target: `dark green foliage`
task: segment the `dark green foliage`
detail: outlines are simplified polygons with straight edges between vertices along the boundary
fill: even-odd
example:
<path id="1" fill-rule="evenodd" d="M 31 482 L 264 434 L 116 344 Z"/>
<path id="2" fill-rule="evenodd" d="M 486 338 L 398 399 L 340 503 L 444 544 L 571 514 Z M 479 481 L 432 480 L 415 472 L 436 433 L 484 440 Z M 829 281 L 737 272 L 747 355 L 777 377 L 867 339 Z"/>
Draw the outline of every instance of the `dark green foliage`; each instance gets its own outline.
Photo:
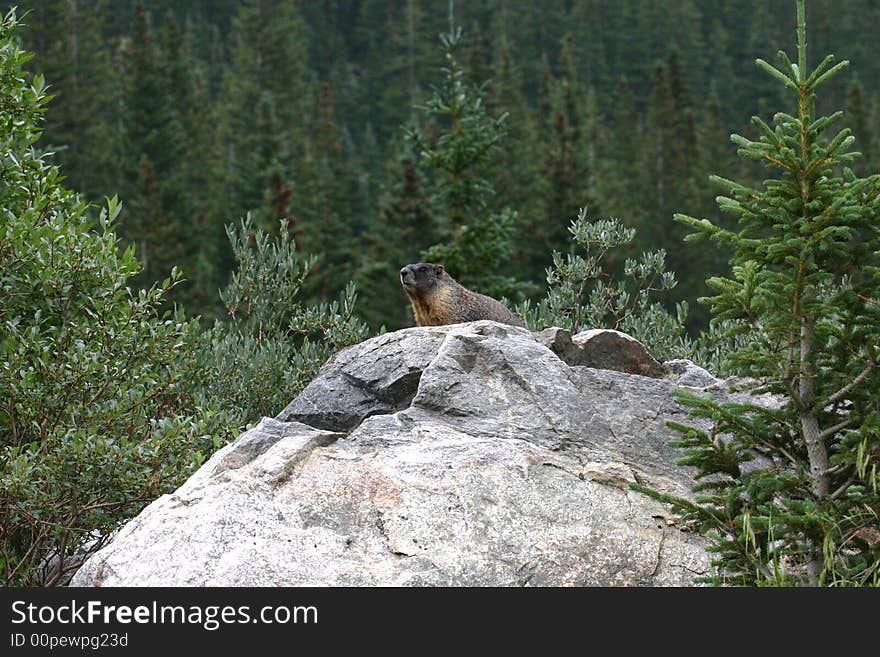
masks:
<path id="1" fill-rule="evenodd" d="M 184 34 L 169 13 L 162 27 L 161 40 L 173 115 L 178 128 L 176 149 L 179 157 L 173 178 L 175 204 L 170 208 L 175 218 L 169 222 L 186 230 L 177 249 L 186 251 L 183 260 L 176 261 L 186 267 L 187 277 L 177 298 L 188 308 L 209 317 L 215 316 L 220 309 L 216 291 L 226 279 L 221 256 L 226 241 L 221 225 L 213 220 L 225 210 L 215 195 L 215 180 L 219 178 L 220 167 L 217 146 L 214 142 L 217 120 L 217 108 L 211 105 L 206 73 L 194 55 L 193 34 Z"/>
<path id="2" fill-rule="evenodd" d="M 19 16 L 24 16 L 18 33 L 30 50 L 39 52 L 39 59 L 29 65 L 41 71 L 48 86 L 48 92 L 53 98 L 53 110 L 46 118 L 44 147 L 56 152 L 56 160 L 67 175 L 67 186 L 94 200 L 109 196 L 118 190 L 118 147 L 120 135 L 117 124 L 120 95 L 117 73 L 113 68 L 113 52 L 105 46 L 106 12 L 99 11 L 82 0 L 21 0 L 3 5 L 18 7 Z"/>
<path id="3" fill-rule="evenodd" d="M 315 264 L 315 258 L 305 258 L 297 251 L 286 222 L 282 221 L 278 238 L 255 226 L 249 215 L 237 230 L 232 224 L 226 229 L 238 268 L 221 296 L 229 316 L 229 322 L 219 322 L 198 337 L 199 379 L 196 396 L 202 404 L 223 407 L 231 415 L 228 430 L 233 433 L 244 424 L 266 416 L 275 416 L 305 387 L 328 357 L 343 347 L 362 341 L 368 336 L 366 326 L 354 316 L 355 288 L 350 284 L 335 302 L 316 305 L 304 305 L 302 289 Z"/>
<path id="4" fill-rule="evenodd" d="M 706 277 L 766 313 L 768 297 L 786 290 L 783 283 L 739 260 L 734 274 L 727 263 L 735 242 L 723 238 L 718 251 L 680 242 L 685 230 L 672 216 L 682 209 L 738 236 L 740 214 L 715 205 L 709 171 L 762 195 L 783 194 L 784 187 L 762 187 L 765 159 L 736 159 L 726 137 L 734 131 L 759 144 L 763 126 L 741 120 L 755 113 L 775 131 L 770 109 L 784 102 L 786 87 L 750 64 L 765 49 L 792 46 L 788 5 L 770 0 L 648 2 L 635 0 L 456 3 L 453 18 L 468 34 L 447 33 L 450 61 L 440 70 L 435 37 L 449 30 L 449 0 L 363 1 L 344 5 L 290 0 L 147 1 L 19 0 L 30 13 L 19 38 L 39 55 L 26 66 L 44 74 L 53 102 L 42 144 L 63 167 L 67 186 L 83 194 L 82 221 L 97 220 L 95 205 L 116 193 L 126 201 L 116 230 L 142 261 L 129 283 L 147 292 L 179 265 L 185 277 L 160 297 L 163 309 L 176 305 L 209 325 L 226 314 L 218 293 L 238 265 L 224 227 L 250 211 L 257 229 L 297 247 L 297 266 L 317 257 L 293 304 L 301 308 L 340 298 L 354 279 L 360 290 L 359 312 L 372 328 L 398 328 L 411 323 L 397 273 L 401 265 L 427 257 L 445 260 L 451 272 L 472 288 L 498 295 L 530 295 L 544 322 L 625 326 L 662 354 L 687 354 L 719 373 L 720 360 L 731 353 L 750 353 L 727 366 L 758 375 L 772 362 L 754 350 L 754 329 L 743 325 L 735 302 L 716 304 L 717 320 L 707 329 L 708 308 L 691 303 L 686 324 L 695 341 L 682 336 L 673 305 L 709 293 Z M 300 334 L 275 325 L 271 341 L 259 340 L 237 311 L 235 320 L 204 331 L 190 321 L 183 332 L 200 357 L 180 356 L 188 380 L 212 382 L 193 390 L 213 426 L 227 427 L 203 444 L 224 440 L 237 426 L 285 403 L 326 352 L 301 351 Z M 809 38 L 853 56 L 860 82 L 827 81 L 818 108 L 843 107 L 863 158 L 832 166 L 826 180 L 846 179 L 845 163 L 860 177 L 879 170 L 880 58 L 872 30 L 880 10 L 867 0 L 813 0 Z M 820 310 L 850 304 L 817 322 L 817 338 L 849 354 L 840 376 L 853 376 L 861 357 L 848 345 L 869 329 L 856 324 L 845 337 L 835 326 L 858 315 L 853 296 L 869 307 L 878 299 L 860 277 L 868 264 L 870 231 L 862 230 L 838 260 L 854 287 L 850 294 L 815 283 Z M 585 206 L 621 220 L 621 230 L 635 229 L 632 241 L 606 251 L 597 280 L 574 263 L 587 257 L 565 229 L 577 210 Z M 646 313 L 636 279 L 640 254 L 662 249 L 679 285 L 650 294 Z M 30 203 L 25 186 L 3 185 L 4 210 Z M 793 223 L 756 229 L 747 239 L 791 238 Z M 775 257 L 779 271 L 795 251 L 755 246 L 752 260 Z M 339 345 L 362 333 L 345 329 L 352 311 L 342 303 Z M 560 265 L 544 302 L 545 271 L 555 250 Z M 774 212 L 792 211 L 793 198 L 765 196 Z M 595 308 L 587 293 L 575 301 L 582 282 L 601 288 Z M 836 247 L 812 252 L 819 265 L 835 258 Z M 34 123 L 23 121 L 9 139 L 20 141 Z M 659 272 L 656 256 L 640 265 L 651 276 Z M 409 125 L 415 141 L 399 144 L 403 124 Z M 266 383 L 257 394 L 245 389 L 253 379 Z M 279 287 L 286 277 L 266 264 Z M 829 224 L 831 244 L 844 240 Z M 222 411 L 207 405 L 228 396 Z M 22 151 L 11 142 L 1 156 Z M 46 194 L 59 181 L 46 177 Z M 263 256 L 287 258 L 265 247 Z"/>
<path id="5" fill-rule="evenodd" d="M 429 195 L 435 231 L 440 240 L 424 252 L 422 260 L 443 263 L 463 285 L 495 297 L 518 296 L 528 287 L 503 270 L 512 255 L 515 212 L 507 207 L 496 208 L 493 184 L 486 176 L 504 136 L 505 115 L 493 118 L 486 109 L 484 89 L 467 83 L 457 57 L 462 41 L 462 31 L 451 21 L 448 33 L 441 35 L 446 57 L 445 78 L 442 86 L 435 89 L 423 109 L 435 133 L 429 136 L 412 134 L 420 154 L 420 166 L 424 168 L 430 187 Z"/>
<path id="6" fill-rule="evenodd" d="M 542 161 L 543 187 L 539 194 L 542 204 L 541 232 L 536 236 L 543 243 L 545 254 L 563 247 L 567 240 L 566 228 L 570 217 L 574 216 L 580 208 L 597 205 L 590 195 L 591 176 L 590 152 L 595 146 L 592 139 L 590 122 L 597 120 L 595 102 L 592 107 L 587 101 L 587 92 L 581 84 L 577 71 L 578 53 L 573 39 L 569 36 L 563 41 L 558 76 L 547 79 L 544 91 L 549 97 L 540 101 L 549 110 L 546 116 L 541 117 L 541 141 L 544 146 Z"/>
<path id="7" fill-rule="evenodd" d="M 868 98 L 863 87 L 856 77 L 850 86 L 846 100 L 845 115 L 847 119 L 847 125 L 853 130 L 853 135 L 857 137 L 856 147 L 863 156 L 853 163 L 853 168 L 860 176 L 872 171 L 870 166 L 875 160 L 874 156 L 876 145 L 877 130 L 876 99 L 874 109 L 869 105 Z"/>
<path id="8" fill-rule="evenodd" d="M 312 298 L 333 299 L 351 279 L 374 281 L 386 291 L 370 301 L 371 325 L 399 326 L 401 299 L 388 293 L 398 262 L 370 260 L 376 235 L 384 233 L 385 203 L 400 190 L 403 174 L 387 177 L 399 156 L 400 125 L 412 123 L 413 106 L 424 104 L 443 78 L 436 54 L 436 35 L 448 29 L 449 0 L 363 1 L 332 12 L 325 3 L 284 0 L 228 0 L 217 2 L 21 0 L 20 7 L 32 10 L 21 38 L 40 55 L 30 66 L 43 72 L 57 98 L 47 124 L 47 145 L 53 145 L 71 186 L 93 202 L 117 192 L 127 202 L 119 233 L 147 253 L 141 285 L 163 279 L 175 263 L 187 273 L 170 297 L 191 312 L 213 318 L 223 313 L 216 296 L 234 266 L 223 226 L 249 212 L 263 229 L 276 231 L 278 218 L 287 218 L 299 247 L 322 258 L 305 292 Z M 506 116 L 503 139 L 479 175 L 495 189 L 484 216 L 515 210 L 510 254 L 499 275 L 541 287 L 551 252 L 568 248 L 567 224 L 581 206 L 618 218 L 637 231 L 632 251 L 609 264 L 618 271 L 626 255 L 663 248 L 680 284 L 670 293 L 673 303 L 706 294 L 705 277 L 727 274 L 726 257 L 681 244 L 682 230 L 671 217 L 679 209 L 704 217 L 715 213 L 709 171 L 757 184 L 760 165 L 733 162 L 718 133 L 757 136 L 740 119 L 756 112 L 765 119 L 781 98 L 780 87 L 748 63 L 771 43 L 788 46 L 790 15 L 772 0 L 645 2 L 641 0 L 552 1 L 538 3 L 457 3 L 454 20 L 467 29 L 457 57 L 466 88 L 481 84 L 487 117 Z M 853 49 L 863 87 L 859 94 L 831 80 L 827 100 L 846 107 L 865 157 L 854 165 L 860 175 L 877 169 L 880 133 L 870 128 L 880 116 L 880 60 L 868 27 L 878 10 L 859 0 L 827 10 L 827 0 L 814 0 L 818 18 L 810 36 Z M 706 309 L 693 304 L 687 323 L 692 334 L 706 329 Z M 387 247 L 390 256 L 410 249 L 399 231 Z M 422 134 L 429 147 L 446 124 L 441 121 Z M 419 248 L 457 238 L 449 227 Z M 433 196 L 435 181 L 422 174 L 424 198 Z M 174 246 L 156 249 L 165 235 L 176 235 Z M 433 220 L 448 212 L 432 202 Z M 481 256 L 473 239 L 467 260 Z"/>
<path id="9" fill-rule="evenodd" d="M 135 280 L 139 286 L 146 287 L 168 275 L 174 266 L 186 264 L 193 281 L 185 281 L 172 292 L 170 301 L 198 304 L 206 310 L 210 309 L 203 286 L 211 280 L 211 266 L 204 256 L 213 257 L 210 240 L 203 239 L 199 211 L 204 215 L 204 177 L 189 166 L 189 157 L 203 151 L 201 143 L 206 136 L 195 123 L 197 90 L 176 25 L 170 20 L 159 31 L 153 27 L 143 6 L 137 3 L 134 14 L 131 41 L 121 44 L 120 71 L 122 82 L 122 108 L 119 187 L 129 203 L 120 217 L 120 234 L 125 241 L 135 245 L 143 269 Z"/>
<path id="10" fill-rule="evenodd" d="M 758 392 L 771 392 L 778 402 L 769 409 L 757 404 L 720 404 L 682 392 L 679 400 L 716 424 L 711 434 L 677 425 L 687 457 L 682 462 L 699 470 L 697 502 L 673 501 L 698 528 L 715 539 L 719 575 L 712 582 L 847 585 L 880 584 L 880 545 L 876 539 L 880 509 L 880 419 L 876 400 L 880 379 L 880 226 L 880 175 L 858 178 L 848 166 L 858 155 L 850 150 L 854 140 L 848 128 L 836 128 L 842 113 L 823 116 L 815 111 L 817 89 L 848 65 L 828 55 L 814 70 L 807 67 L 803 0 L 798 0 L 798 60 L 795 64 L 780 50 L 778 68 L 758 59 L 757 64 L 788 92 L 793 113 L 778 112 L 770 125 L 755 116 L 756 139 L 733 135 L 741 156 L 761 162 L 772 175 L 758 187 L 716 177 L 725 194 L 717 199 L 720 208 L 738 219 L 737 231 L 683 215 L 676 217 L 695 231 L 690 238 L 709 237 L 733 250 L 733 276 L 708 280 L 716 294 L 706 299 L 715 321 L 726 321 L 724 336 L 742 340 L 727 358 L 733 372 L 756 379 Z M 766 465 L 749 467 L 760 454 Z"/>
<path id="11" fill-rule="evenodd" d="M 220 204 L 215 215 L 209 218 L 209 233 L 222 242 L 218 249 L 221 259 L 220 267 L 226 274 L 233 268 L 234 262 L 223 228 L 228 223 L 250 212 L 264 230 L 276 230 L 278 218 L 286 217 L 297 239 L 302 239 L 302 227 L 293 196 L 300 171 L 297 166 L 306 154 L 307 117 L 311 115 L 309 101 L 312 83 L 305 62 L 308 40 L 297 3 L 277 0 L 247 0 L 240 3 L 231 22 L 229 45 L 230 65 L 224 69 L 222 89 L 214 101 L 218 103 L 218 122 L 215 138 L 219 166 L 209 185 Z"/>
<path id="12" fill-rule="evenodd" d="M 420 261 L 422 251 L 436 241 L 430 201 L 426 197 L 424 176 L 417 165 L 418 154 L 412 141 L 407 139 L 390 173 L 392 181 L 390 189 L 380 204 L 381 219 L 372 230 L 364 235 L 364 257 L 360 262 L 357 278 L 360 295 L 359 313 L 374 328 L 384 327 L 390 331 L 413 325 L 409 303 L 401 288 L 399 271 L 403 265 Z"/>
<path id="13" fill-rule="evenodd" d="M 353 277 L 355 265 L 352 255 L 357 237 L 362 228 L 357 208 L 357 180 L 352 162 L 354 157 L 345 135 L 336 120 L 334 92 L 327 83 L 319 86 L 316 112 L 303 159 L 300 163 L 296 199 L 302 221 L 302 246 L 308 252 L 318 255 L 310 286 L 320 299 L 330 298 L 344 290 Z"/>
<path id="14" fill-rule="evenodd" d="M 97 221 L 90 219 L 86 203 L 60 185 L 60 172 L 35 147 L 46 98 L 41 77 L 28 84 L 21 68 L 27 58 L 14 41 L 15 16 L 9 13 L 0 24 L 0 190 L 3 210 L 0 223 L 0 430 L 0 573 L 4 585 L 50 584 L 63 580 L 70 568 L 69 555 L 97 550 L 122 520 L 139 511 L 148 502 L 179 485 L 203 457 L 204 436 L 210 433 L 207 415 L 192 404 L 186 388 L 187 354 L 181 348 L 189 328 L 181 319 L 157 311 L 178 279 L 176 272 L 160 285 L 134 292 L 127 286 L 140 269 L 132 247 L 121 251 L 111 224 L 121 208 L 114 197 L 102 208 Z"/>
<path id="15" fill-rule="evenodd" d="M 538 123 L 523 92 L 523 82 L 521 72 L 516 62 L 512 44 L 504 38 L 496 49 L 495 77 L 488 83 L 487 107 L 494 116 L 506 113 L 504 148 L 496 154 L 490 175 L 496 187 L 496 197 L 517 210 L 514 222 L 516 230 L 514 241 L 516 248 L 514 254 L 516 271 L 529 273 L 525 278 L 533 278 L 530 272 L 537 271 L 533 263 L 546 261 L 550 254 L 544 244 L 534 238 L 542 215 L 542 199 L 535 192 L 535 181 L 540 180 L 541 144 L 537 139 Z"/>
<path id="16" fill-rule="evenodd" d="M 558 76 L 554 77 L 548 70 L 542 80 L 542 97 L 539 102 L 546 112 L 539 117 L 541 152 L 541 172 L 536 190 L 540 205 L 529 236 L 540 248 L 532 268 L 545 268 L 553 251 L 565 248 L 568 241 L 568 223 L 581 207 L 597 208 L 592 188 L 595 184 L 593 174 L 597 136 L 598 109 L 595 103 L 595 95 L 586 91 L 580 83 L 577 71 L 578 53 L 573 39 L 569 35 L 563 43 Z"/>

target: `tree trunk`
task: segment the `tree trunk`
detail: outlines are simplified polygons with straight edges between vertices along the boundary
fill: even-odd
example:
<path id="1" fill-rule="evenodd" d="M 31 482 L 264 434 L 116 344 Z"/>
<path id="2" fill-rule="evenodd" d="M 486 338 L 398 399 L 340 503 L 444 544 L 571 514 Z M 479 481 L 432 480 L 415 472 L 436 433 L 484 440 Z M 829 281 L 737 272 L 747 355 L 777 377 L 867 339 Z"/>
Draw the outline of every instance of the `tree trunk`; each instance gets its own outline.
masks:
<path id="1" fill-rule="evenodd" d="M 815 316 L 804 316 L 801 331 L 799 390 L 802 406 L 800 412 L 801 428 L 807 451 L 810 467 L 810 475 L 812 482 L 812 491 L 818 502 L 828 497 L 830 492 L 830 477 L 827 473 L 829 462 L 826 446 L 822 438 L 818 420 L 818 411 L 816 407 L 814 373 L 811 361 L 815 324 Z M 811 585 L 818 585 L 822 567 L 822 545 L 812 545 L 810 557 L 806 565 Z"/>

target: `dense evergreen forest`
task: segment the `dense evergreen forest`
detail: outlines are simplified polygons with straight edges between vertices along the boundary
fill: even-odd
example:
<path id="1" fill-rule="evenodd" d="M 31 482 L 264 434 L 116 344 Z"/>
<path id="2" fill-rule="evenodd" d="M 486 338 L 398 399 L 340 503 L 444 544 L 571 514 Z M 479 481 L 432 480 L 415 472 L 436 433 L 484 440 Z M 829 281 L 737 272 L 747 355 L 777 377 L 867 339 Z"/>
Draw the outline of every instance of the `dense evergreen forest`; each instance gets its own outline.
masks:
<path id="1" fill-rule="evenodd" d="M 485 264 L 512 285 L 487 286 L 515 301 L 541 296 L 552 251 L 570 249 L 568 226 L 583 206 L 592 218 L 613 217 L 637 231 L 631 253 L 662 247 L 680 282 L 666 302 L 690 299 L 690 331 L 703 329 L 708 315 L 694 300 L 705 292 L 704 279 L 727 268 L 723 257 L 681 242 L 686 229 L 672 220 L 674 212 L 719 218 L 709 173 L 749 181 L 760 180 L 761 166 L 738 160 L 729 133 L 751 134 L 748 118 L 788 107 L 779 86 L 754 66 L 754 60 L 791 47 L 794 33 L 789 3 L 761 0 L 647 2 L 643 0 L 458 1 L 453 16 L 463 33 L 455 53 L 461 80 L 481 100 L 486 119 L 496 121 L 490 156 L 474 164 L 480 203 L 454 210 L 442 177 L 461 175 L 424 156 L 457 118 L 427 105 L 433 91 L 443 87 L 447 63 L 439 35 L 449 31 L 449 0 L 358 1 L 232 0 L 20 0 L 22 45 L 36 54 L 29 67 L 44 74 L 52 100 L 41 145 L 54 152 L 69 187 L 96 203 L 117 193 L 123 203 L 117 233 L 136 247 L 145 287 L 179 266 L 187 282 L 171 293 L 190 315 L 221 316 L 220 290 L 235 264 L 224 227 L 251 213 L 257 225 L 276 233 L 282 217 L 300 253 L 318 258 L 305 289 L 311 299 L 333 299 L 353 280 L 359 289 L 358 312 L 373 327 L 399 328 L 410 322 L 396 276 L 400 265 L 422 259 L 426 250 L 458 239 L 462 226 L 484 217 L 505 217 L 511 225 L 509 256 Z M 872 28 L 880 19 L 880 4 L 867 0 L 816 0 L 810 4 L 809 41 L 850 58 L 854 74 L 830 85 L 822 102 L 847 109 L 846 122 L 858 137 L 859 172 L 876 170 L 880 156 L 880 59 Z M 472 262 L 470 271 L 454 271 L 466 285 L 488 284 Z"/>

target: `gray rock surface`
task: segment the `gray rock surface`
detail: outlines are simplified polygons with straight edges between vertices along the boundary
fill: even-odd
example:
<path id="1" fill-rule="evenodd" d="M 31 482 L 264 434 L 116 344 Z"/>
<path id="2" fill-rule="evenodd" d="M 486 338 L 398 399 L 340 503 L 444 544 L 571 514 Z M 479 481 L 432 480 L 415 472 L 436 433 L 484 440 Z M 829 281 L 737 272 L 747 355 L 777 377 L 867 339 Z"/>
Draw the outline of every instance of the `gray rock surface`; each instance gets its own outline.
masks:
<path id="1" fill-rule="evenodd" d="M 571 338 L 571 331 L 555 326 L 533 333 L 535 340 L 552 351 L 564 362 L 569 365 L 579 365 L 584 364 L 585 358 L 580 346 L 574 344 Z"/>
<path id="2" fill-rule="evenodd" d="M 666 370 L 657 360 L 653 358 L 643 344 L 631 336 L 613 329 L 593 329 L 580 332 L 573 336 L 568 330 L 557 327 L 550 327 L 534 334 L 537 341 L 551 350 L 568 365 L 577 366 L 584 366 L 659 378 L 666 374 Z"/>
<path id="3" fill-rule="evenodd" d="M 705 388 L 721 384 L 722 380 L 714 376 L 710 372 L 694 363 L 688 359 L 674 359 L 676 360 L 665 361 L 663 365 L 667 372 L 673 375 L 673 379 L 677 385 L 683 386 Z"/>
<path id="4" fill-rule="evenodd" d="M 595 368 L 607 369 L 658 378 L 664 376 L 666 372 L 662 365 L 650 355 L 644 345 L 633 337 L 619 331 L 608 329 L 590 329 L 572 336 L 573 343 L 581 348 L 582 352 L 587 355 L 587 361 L 581 364 Z"/>
<path id="5" fill-rule="evenodd" d="M 690 495 L 691 475 L 673 462 L 681 455 L 666 443 L 673 436 L 664 422 L 688 418 L 672 397 L 673 381 L 567 364 L 524 329 L 483 321 L 468 324 L 406 329 L 374 338 L 340 352 L 326 364 L 315 380 L 275 419 L 267 418 L 214 455 L 180 489 L 153 502 L 75 574 L 73 586 L 528 585 L 687 585 L 710 568 L 702 538 L 679 529 L 665 507 L 627 488 L 635 480 L 677 495 Z"/>

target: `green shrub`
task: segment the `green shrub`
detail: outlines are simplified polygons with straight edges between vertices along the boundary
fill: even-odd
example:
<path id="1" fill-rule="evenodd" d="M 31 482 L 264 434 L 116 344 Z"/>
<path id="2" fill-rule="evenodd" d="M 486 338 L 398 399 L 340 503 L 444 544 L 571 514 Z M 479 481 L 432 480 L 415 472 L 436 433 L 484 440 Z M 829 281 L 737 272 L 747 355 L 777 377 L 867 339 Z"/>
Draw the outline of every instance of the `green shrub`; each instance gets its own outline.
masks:
<path id="1" fill-rule="evenodd" d="M 47 97 L 39 76 L 29 85 L 21 68 L 28 57 L 14 41 L 15 15 L 11 11 L 0 23 L 0 350 L 0 578 L 7 585 L 53 584 L 63 580 L 71 566 L 70 554 L 95 551 L 119 524 L 155 498 L 178 485 L 204 457 L 199 447 L 210 441 L 210 413 L 192 406 L 187 391 L 185 337 L 190 327 L 180 319 L 158 310 L 178 280 L 176 272 L 161 285 L 133 293 L 127 281 L 140 270 L 132 249 L 120 250 L 111 224 L 121 208 L 114 197 L 94 220 L 85 202 L 62 186 L 60 172 L 35 147 Z"/>
<path id="2" fill-rule="evenodd" d="M 353 283 L 348 285 L 337 301 L 306 306 L 302 300 L 303 287 L 316 260 L 297 253 L 284 220 L 277 239 L 255 227 L 249 215 L 238 229 L 231 225 L 226 228 L 238 267 L 229 285 L 220 295 L 230 319 L 217 322 L 197 338 L 198 381 L 196 395 L 200 406 L 225 408 L 231 422 L 228 428 L 232 431 L 263 416 L 276 416 L 311 380 L 325 361 L 340 348 L 362 341 L 368 334 L 367 326 L 354 315 L 356 295 Z"/>
<path id="3" fill-rule="evenodd" d="M 662 360 L 692 356 L 696 348 L 685 332 L 684 324 L 688 310 L 685 302 L 678 304 L 675 315 L 668 311 L 657 298 L 676 285 L 675 274 L 665 271 L 665 254 L 663 250 L 643 254 L 637 259 L 628 259 L 624 266 L 624 278 L 613 280 L 608 273 L 608 254 L 614 249 L 632 244 L 636 230 L 624 227 L 618 219 L 590 220 L 583 208 L 569 228 L 576 251 L 568 253 L 553 252 L 553 266 L 547 270 L 548 294 L 537 304 L 523 303 L 517 309 L 529 326 L 536 330 L 551 326 L 566 328 L 574 333 L 591 328 L 608 328 L 626 332 L 642 342 L 654 356 Z"/>

